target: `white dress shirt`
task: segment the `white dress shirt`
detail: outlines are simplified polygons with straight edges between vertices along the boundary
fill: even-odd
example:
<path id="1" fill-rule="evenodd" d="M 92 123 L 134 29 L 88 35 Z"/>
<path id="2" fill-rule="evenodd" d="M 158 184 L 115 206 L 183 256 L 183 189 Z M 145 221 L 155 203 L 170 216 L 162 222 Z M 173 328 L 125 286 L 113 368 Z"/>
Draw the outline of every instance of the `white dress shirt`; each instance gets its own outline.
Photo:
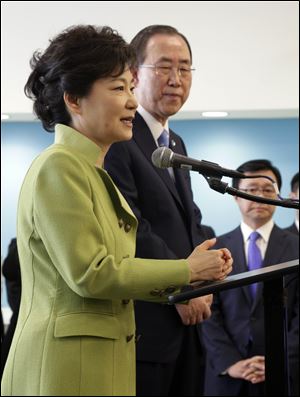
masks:
<path id="1" fill-rule="evenodd" d="M 261 238 L 260 236 L 257 241 L 257 245 L 259 248 L 261 253 L 262 259 L 264 259 L 268 243 L 272 229 L 273 229 L 274 223 L 273 219 L 270 219 L 268 222 L 259 228 L 254 230 L 245 223 L 243 221 L 241 224 L 241 230 L 243 237 L 244 243 L 244 247 L 246 260 L 248 260 L 247 255 L 248 251 L 249 239 L 250 234 L 254 231 L 256 231 L 260 234 Z"/>
<path id="2" fill-rule="evenodd" d="M 139 113 L 143 118 L 151 132 L 157 146 L 159 147 L 158 140 L 159 137 L 164 129 L 166 130 L 169 135 L 169 132 L 168 119 L 164 125 L 163 125 L 157 120 L 146 110 L 140 105 L 139 104 L 137 110 Z M 174 182 L 175 178 L 173 168 L 170 167 L 167 169 Z"/>

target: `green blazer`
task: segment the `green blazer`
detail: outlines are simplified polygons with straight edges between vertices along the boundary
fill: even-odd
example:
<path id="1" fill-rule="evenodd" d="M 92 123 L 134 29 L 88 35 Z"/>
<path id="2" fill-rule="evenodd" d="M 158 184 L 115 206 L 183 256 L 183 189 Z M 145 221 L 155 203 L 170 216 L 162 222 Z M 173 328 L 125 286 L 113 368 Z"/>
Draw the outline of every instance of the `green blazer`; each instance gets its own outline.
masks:
<path id="1" fill-rule="evenodd" d="M 189 282 L 189 272 L 186 260 L 154 260 L 135 258 L 135 245 L 137 221 L 128 205 L 106 172 L 94 165 L 102 150 L 88 138 L 67 126 L 57 125 L 55 131 L 55 143 L 35 159 L 25 178 L 19 198 L 17 236 L 22 278 L 22 296 L 18 322 L 2 381 L 2 395 L 67 396 L 135 395 L 135 328 L 133 300 L 165 301 L 167 295 L 175 292 L 181 286 Z"/>

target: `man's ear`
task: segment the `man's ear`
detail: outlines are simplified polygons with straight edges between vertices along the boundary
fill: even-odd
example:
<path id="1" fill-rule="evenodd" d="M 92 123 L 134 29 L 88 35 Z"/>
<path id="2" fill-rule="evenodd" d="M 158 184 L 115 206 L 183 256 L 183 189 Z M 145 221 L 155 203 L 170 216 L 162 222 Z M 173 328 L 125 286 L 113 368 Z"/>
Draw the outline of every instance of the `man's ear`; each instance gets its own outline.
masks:
<path id="1" fill-rule="evenodd" d="M 66 105 L 68 109 L 71 113 L 80 114 L 81 110 L 80 103 L 80 98 L 65 92 L 63 97 Z"/>

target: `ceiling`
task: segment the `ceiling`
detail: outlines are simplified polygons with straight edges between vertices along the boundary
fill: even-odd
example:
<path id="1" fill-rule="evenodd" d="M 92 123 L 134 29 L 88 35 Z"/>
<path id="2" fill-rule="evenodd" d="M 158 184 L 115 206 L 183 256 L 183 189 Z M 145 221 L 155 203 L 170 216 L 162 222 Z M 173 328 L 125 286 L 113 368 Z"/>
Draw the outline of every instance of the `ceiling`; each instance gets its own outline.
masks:
<path id="1" fill-rule="evenodd" d="M 180 2 L 158 1 L 18 1 L 1 1 L 1 53 L 2 57 L 1 90 L 2 106 L 1 113 L 11 114 L 11 120 L 33 120 L 32 103 L 23 93 L 23 88 L 30 72 L 29 60 L 34 50 L 47 47 L 49 39 L 68 26 L 81 23 L 88 24 L 109 25 L 123 35 L 129 42 L 139 30 L 148 25 L 155 24 L 171 24 L 188 37 L 192 47 L 195 71 L 190 97 L 176 118 L 201 118 L 201 111 L 228 111 L 231 118 L 271 117 L 298 117 L 299 77 L 299 1 L 188 1 Z"/>

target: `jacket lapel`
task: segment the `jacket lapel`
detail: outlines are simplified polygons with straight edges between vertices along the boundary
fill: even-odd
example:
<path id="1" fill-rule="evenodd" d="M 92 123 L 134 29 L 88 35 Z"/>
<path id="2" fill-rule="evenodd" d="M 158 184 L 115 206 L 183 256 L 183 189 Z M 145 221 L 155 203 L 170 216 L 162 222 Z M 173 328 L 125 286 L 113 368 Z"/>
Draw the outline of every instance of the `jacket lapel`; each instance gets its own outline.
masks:
<path id="1" fill-rule="evenodd" d="M 174 174 L 176 182 L 177 191 L 181 199 L 184 206 L 185 211 L 187 215 L 187 219 L 191 219 L 195 216 L 194 211 L 193 203 L 194 203 L 193 199 L 193 195 L 191 190 L 189 170 L 174 168 Z M 182 141 L 175 135 L 171 129 L 170 132 L 171 149 L 176 153 L 186 156 L 186 151 L 182 147 Z"/>
<path id="2" fill-rule="evenodd" d="M 144 120 L 139 113 L 136 113 L 134 121 L 134 129 L 133 138 L 148 160 L 152 165 L 152 159 L 151 159 L 153 151 L 157 148 L 156 144 L 153 138 L 152 134 Z M 181 207 L 184 208 L 180 197 L 176 188 L 176 186 L 169 173 L 167 169 L 162 169 L 154 167 L 155 170 L 162 179 L 167 187 Z"/>
<path id="3" fill-rule="evenodd" d="M 284 233 L 275 224 L 271 232 L 266 251 L 262 267 L 266 267 L 280 263 L 280 259 L 282 255 L 285 250 L 286 242 L 284 238 Z M 263 297 L 263 282 L 259 282 L 257 289 L 256 298 L 253 304 L 252 310 L 254 310 L 259 302 Z"/>
<path id="4" fill-rule="evenodd" d="M 99 175 L 106 187 L 113 204 L 118 219 L 123 219 L 129 223 L 137 226 L 137 220 L 134 214 L 129 206 L 127 202 L 119 190 L 113 182 L 111 178 L 105 170 L 100 168 L 96 168 Z"/>
<path id="5" fill-rule="evenodd" d="M 234 260 L 233 267 L 234 265 L 234 274 L 242 273 L 248 271 L 247 263 L 245 255 L 243 235 L 242 234 L 240 227 L 239 227 L 233 231 L 231 236 L 232 238 L 232 243 L 231 245 L 232 249 L 232 253 Z M 245 285 L 241 287 L 247 301 L 249 305 L 252 305 L 252 298 L 250 294 L 249 287 L 249 285 Z"/>

